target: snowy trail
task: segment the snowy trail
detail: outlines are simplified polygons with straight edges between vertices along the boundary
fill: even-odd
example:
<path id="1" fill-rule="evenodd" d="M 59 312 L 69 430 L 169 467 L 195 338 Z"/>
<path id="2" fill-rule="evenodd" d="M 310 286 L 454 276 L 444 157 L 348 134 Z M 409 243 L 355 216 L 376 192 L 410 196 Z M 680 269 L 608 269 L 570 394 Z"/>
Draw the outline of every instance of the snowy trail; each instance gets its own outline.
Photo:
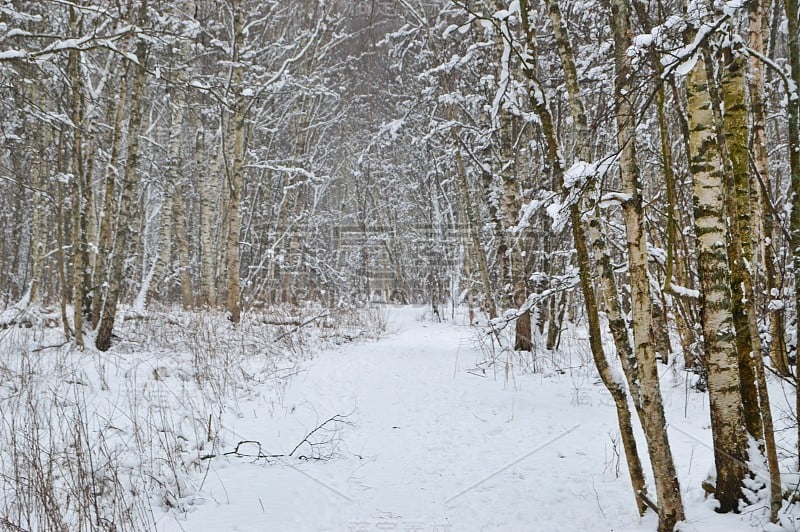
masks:
<path id="1" fill-rule="evenodd" d="M 416 531 L 525 530 L 540 531 L 617 530 L 655 530 L 654 515 L 641 520 L 635 515 L 623 456 L 618 467 L 612 439 L 617 433 L 614 411 L 606 391 L 584 372 L 552 376 L 528 375 L 506 384 L 502 375 L 481 377 L 466 372 L 475 365 L 474 328 L 417 321 L 420 310 L 393 310 L 391 326 L 397 333 L 374 343 L 347 346 L 318 355 L 300 375 L 295 376 L 279 399 L 242 404 L 228 441 L 259 440 L 264 453 L 289 453 L 308 431 L 335 414 L 350 415 L 351 426 L 340 427 L 338 454 L 332 461 L 279 460 L 272 463 L 232 457 L 213 459 L 201 493 L 204 501 L 184 518 L 167 517 L 159 524 L 164 530 L 323 531 L 412 530 Z"/>

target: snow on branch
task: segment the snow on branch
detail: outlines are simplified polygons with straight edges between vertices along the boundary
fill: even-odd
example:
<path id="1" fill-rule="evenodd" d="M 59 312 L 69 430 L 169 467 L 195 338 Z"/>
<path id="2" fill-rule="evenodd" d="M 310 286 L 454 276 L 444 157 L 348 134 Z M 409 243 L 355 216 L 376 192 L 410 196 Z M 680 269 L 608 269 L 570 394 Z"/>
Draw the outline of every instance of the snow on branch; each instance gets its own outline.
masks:
<path id="1" fill-rule="evenodd" d="M 19 48 L 4 50 L 0 50 L 0 61 L 13 61 L 17 60 L 30 61 L 43 60 L 57 53 L 73 50 L 86 51 L 103 48 L 122 55 L 138 65 L 138 59 L 132 54 L 120 50 L 112 43 L 135 32 L 140 37 L 141 29 L 131 26 L 126 26 L 107 36 L 98 36 L 96 30 L 86 35 L 76 38 L 58 40 L 39 50 L 28 50 Z"/>
<path id="2" fill-rule="evenodd" d="M 667 79 L 671 76 L 676 76 L 681 77 L 687 75 L 693 69 L 697 59 L 697 53 L 700 49 L 705 41 L 723 25 L 726 21 L 730 19 L 730 15 L 725 14 L 712 22 L 703 22 L 697 30 L 693 42 L 670 52 L 666 52 L 662 58 L 661 63 L 664 69 L 660 78 Z"/>
<path id="3" fill-rule="evenodd" d="M 619 206 L 632 201 L 633 197 L 631 194 L 626 194 L 618 192 L 610 192 L 602 195 L 597 205 L 601 208 L 609 208 L 615 206 Z"/>
<path id="4" fill-rule="evenodd" d="M 564 275 L 552 277 L 553 282 L 553 286 L 540 292 L 536 292 L 529 295 L 524 303 L 518 309 L 510 309 L 502 316 L 492 319 L 489 324 L 492 334 L 499 332 L 525 314 L 533 308 L 548 298 L 563 291 L 574 289 L 579 283 L 579 277 L 576 269 L 572 268 Z"/>
<path id="5" fill-rule="evenodd" d="M 568 222 L 570 206 L 580 201 L 588 184 L 595 180 L 603 178 L 617 161 L 619 154 L 615 153 L 592 163 L 588 163 L 584 161 L 576 161 L 564 174 L 563 179 L 564 183 L 565 197 L 561 199 L 554 195 L 550 198 L 552 201 L 545 210 L 552 220 L 554 230 L 558 231 L 564 228 Z M 624 195 L 612 193 L 604 197 L 608 207 L 612 201 L 622 202 L 625 200 Z M 530 215 L 527 206 L 523 208 L 521 222 L 527 223 Z"/>
<path id="6" fill-rule="evenodd" d="M 700 295 L 699 290 L 688 288 L 672 283 L 670 285 L 670 291 L 675 295 L 691 299 L 699 299 Z"/>
<path id="7" fill-rule="evenodd" d="M 246 165 L 246 168 L 255 169 L 263 169 L 270 170 L 275 172 L 298 175 L 304 177 L 306 182 L 317 183 L 323 183 L 331 179 L 329 175 L 324 175 L 320 176 L 302 167 L 286 166 L 265 161 Z"/>

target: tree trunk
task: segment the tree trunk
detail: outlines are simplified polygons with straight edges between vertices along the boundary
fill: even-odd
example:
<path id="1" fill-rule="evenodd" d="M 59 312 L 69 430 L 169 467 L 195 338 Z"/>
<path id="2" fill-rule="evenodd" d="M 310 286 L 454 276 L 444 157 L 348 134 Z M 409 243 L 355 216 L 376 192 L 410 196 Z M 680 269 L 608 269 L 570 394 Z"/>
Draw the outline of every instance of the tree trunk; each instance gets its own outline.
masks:
<path id="1" fill-rule="evenodd" d="M 744 438 L 744 423 L 739 386 L 739 367 L 733 323 L 726 242 L 726 220 L 723 205 L 723 174 L 717 152 L 712 103 L 708 92 L 705 59 L 698 53 L 697 63 L 687 78 L 688 115 L 690 150 L 690 169 L 694 182 L 695 231 L 697 236 L 698 268 L 701 290 L 701 320 L 704 338 L 716 472 L 716 485 L 715 494 L 721 512 L 737 511 L 742 492 L 742 484 L 747 468 L 746 464 L 747 456 Z"/>
<path id="2" fill-rule="evenodd" d="M 41 160 L 32 168 L 34 193 L 31 226 L 31 268 L 28 291 L 29 306 L 36 308 L 41 306 L 41 287 L 45 238 L 47 233 L 45 224 L 46 214 L 42 191 L 44 183 L 45 162 Z"/>
<path id="3" fill-rule="evenodd" d="M 204 129 L 200 126 L 200 115 L 194 114 L 194 125 L 197 130 L 195 146 L 195 162 L 199 178 L 200 208 L 199 238 L 200 250 L 200 285 L 199 296 L 196 303 L 199 308 L 213 307 L 217 306 L 217 295 L 215 275 L 216 263 L 214 240 L 216 208 L 218 201 L 218 172 L 206 170 L 203 159 L 203 155 L 206 150 Z M 220 165 L 217 161 L 215 170 L 219 170 Z M 217 157 L 218 161 L 223 158 L 218 152 Z"/>
<path id="4" fill-rule="evenodd" d="M 800 95 L 797 90 L 800 85 L 800 31 L 798 20 L 798 0 L 784 0 L 787 21 L 789 60 L 791 68 L 791 77 L 793 82 L 792 93 L 787 95 L 788 117 L 789 157 L 791 178 L 792 204 L 790 222 L 792 255 L 794 270 L 795 308 L 800 309 Z M 800 393 L 796 393 L 796 413 L 800 416 Z M 797 440 L 798 456 L 800 456 L 800 421 L 797 425 L 798 436 Z M 800 362 L 796 366 L 796 381 L 800 387 Z M 796 319 L 796 337 L 800 340 L 800 319 Z M 795 355 L 799 361 L 800 346 L 796 346 Z M 800 318 L 800 310 L 796 311 Z"/>
<path id="5" fill-rule="evenodd" d="M 232 165 L 228 173 L 229 193 L 228 229 L 227 240 L 227 308 L 231 322 L 236 323 L 240 321 L 240 241 L 241 224 L 240 207 L 244 176 L 245 138 L 245 101 L 243 91 L 244 66 L 241 61 L 245 15 L 243 1 L 235 0 L 233 4 L 233 64 L 231 78 L 231 90 L 233 94 L 232 128 L 233 142 L 231 149 Z"/>
<path id="6" fill-rule="evenodd" d="M 72 149 L 70 186 L 72 206 L 72 244 L 71 251 L 72 285 L 73 323 L 76 347 L 81 350 L 84 348 L 83 330 L 84 264 L 84 248 L 85 242 L 82 230 L 84 226 L 83 213 L 84 204 L 83 199 L 83 163 L 82 146 L 83 114 L 83 89 L 80 68 L 80 50 L 69 50 L 69 69 L 71 92 Z M 79 34 L 79 23 L 75 7 L 70 6 L 70 32 L 75 36 Z"/>
<path id="7" fill-rule="evenodd" d="M 653 314 L 648 272 L 648 258 L 640 175 L 636 159 L 634 106 L 632 101 L 634 89 L 631 59 L 627 52 L 631 44 L 630 6 L 627 0 L 612 0 L 610 20 L 615 42 L 615 110 L 617 129 L 617 144 L 620 150 L 620 172 L 622 193 L 627 197 L 621 207 L 626 228 L 629 274 L 631 287 L 632 323 L 634 347 L 640 378 L 640 395 L 633 400 L 640 403 L 643 414 L 642 424 L 647 439 L 658 499 L 659 531 L 672 531 L 676 524 L 684 519 L 682 498 L 666 429 L 667 425 L 662 402 L 653 334 Z"/>
<path id="8" fill-rule="evenodd" d="M 467 222 L 474 255 L 476 259 L 484 295 L 486 308 L 490 320 L 497 317 L 497 311 L 493 296 L 485 253 L 480 240 L 479 227 L 473 208 L 467 175 L 460 153 L 456 151 L 455 160 L 456 168 L 459 178 L 459 184 L 465 215 Z"/>
<path id="9" fill-rule="evenodd" d="M 189 256 L 189 245 L 186 232 L 186 226 L 185 203 L 182 196 L 172 203 L 176 249 L 180 271 L 179 276 L 181 288 L 181 299 L 184 310 L 188 310 L 193 307 L 192 282 Z"/>
<path id="10" fill-rule="evenodd" d="M 111 346 L 111 340 L 118 302 L 124 277 L 124 261 L 127 249 L 137 235 L 133 228 L 133 208 L 137 181 L 136 176 L 139 155 L 138 151 L 142 117 L 142 101 L 147 73 L 146 62 L 147 42 L 140 38 L 136 44 L 136 56 L 138 64 L 134 65 L 135 71 L 130 102 L 130 117 L 128 125 L 128 135 L 127 156 L 122 185 L 122 191 L 113 247 L 113 252 L 109 267 L 108 282 L 108 290 L 103 305 L 95 345 L 101 351 L 107 351 Z M 147 0 L 141 0 L 137 24 L 143 25 L 147 15 Z"/>
<path id="11" fill-rule="evenodd" d="M 596 297 L 591 277 L 591 265 L 583 221 L 580 201 L 576 200 L 570 203 L 570 223 L 577 256 L 580 283 L 583 295 L 589 330 L 590 349 L 599 374 L 604 385 L 613 398 L 617 411 L 618 422 L 625 452 L 637 510 L 642 514 L 645 510 L 641 496 L 646 492 L 644 475 L 633 432 L 630 411 L 627 401 L 627 395 L 624 385 L 616 379 L 610 368 L 603 349 L 599 316 Z M 544 96 L 544 92 L 533 70 L 533 65 L 525 65 L 525 73 L 530 85 L 529 89 L 531 105 L 540 120 L 548 159 L 552 167 L 556 184 L 562 188 L 564 184 L 564 169 L 557 137 L 551 114 Z M 522 21 L 528 44 L 529 53 L 534 53 L 536 49 L 535 35 L 529 25 L 528 0 L 520 0 L 520 8 Z M 574 64 L 571 51 L 563 48 L 564 43 L 569 44 L 569 39 L 563 38 L 562 44 L 562 57 L 567 77 L 574 75 Z M 551 21 L 553 14 L 557 15 L 556 22 L 560 22 L 560 11 L 556 2 L 550 2 Z M 583 105 L 579 99 L 572 98 L 574 105 Z M 559 23 L 556 25 L 560 30 L 564 26 Z M 573 87 L 577 93 L 577 82 Z"/>
<path id="12" fill-rule="evenodd" d="M 775 292 L 780 292 L 776 280 L 773 243 L 775 239 L 771 213 L 767 206 L 771 201 L 767 184 L 769 180 L 769 163 L 765 125 L 766 121 L 763 98 L 763 74 L 761 60 L 754 56 L 750 56 L 748 62 L 749 69 L 747 78 L 750 97 L 750 111 L 752 116 L 750 140 L 752 145 L 753 165 L 756 175 L 751 180 L 751 187 L 755 190 L 758 203 L 754 210 L 761 209 L 760 225 L 762 235 L 761 255 L 765 278 L 765 290 L 768 302 L 777 298 Z M 776 523 L 782 503 L 782 487 L 770 405 L 762 357 L 761 353 L 754 353 L 755 369 L 758 380 L 759 393 L 763 393 L 762 412 L 768 466 L 770 471 L 770 521 Z M 769 306 L 769 328 L 771 339 L 769 343 L 769 356 L 776 371 L 783 376 L 791 376 L 785 340 L 785 327 L 783 319 L 783 303 L 780 309 Z M 750 47 L 760 54 L 764 53 L 764 30 L 766 26 L 763 22 L 764 8 L 760 0 L 751 0 L 748 4 Z"/>
<path id="13" fill-rule="evenodd" d="M 119 176 L 119 157 L 123 131 L 123 122 L 128 89 L 128 76 L 129 68 L 128 61 L 124 60 L 120 66 L 121 72 L 118 88 L 118 95 L 113 115 L 113 124 L 109 160 L 105 174 L 103 206 L 98 237 L 98 248 L 94 276 L 97 286 L 92 303 L 92 329 L 96 328 L 100 321 L 103 302 L 107 297 L 107 277 L 109 269 L 109 258 L 113 244 L 114 228 L 113 221 L 116 215 L 118 204 L 116 190 L 116 180 Z"/>
<path id="14" fill-rule="evenodd" d="M 64 203 L 64 187 L 61 181 L 56 182 L 57 194 L 56 215 L 57 227 L 57 254 L 56 252 L 58 274 L 60 287 L 60 307 L 63 330 L 67 341 L 72 337 L 72 331 L 70 327 L 68 316 L 67 305 L 69 297 L 69 285 L 66 272 L 66 260 L 64 250 L 66 242 L 65 215 L 63 207 Z M 56 167 L 57 171 L 61 172 L 65 171 L 63 159 L 65 139 L 62 131 L 59 140 L 57 163 Z"/>
<path id="15" fill-rule="evenodd" d="M 745 219 L 745 232 L 749 230 L 749 208 L 747 134 L 745 116 L 746 108 L 744 98 L 744 67 L 742 57 L 736 62 L 730 61 L 730 65 L 723 77 L 722 85 L 719 91 L 713 78 L 712 58 L 708 50 L 703 50 L 704 62 L 706 68 L 707 88 L 710 97 L 714 118 L 718 156 L 723 177 L 723 202 L 725 211 L 730 221 L 730 228 L 727 232 L 731 309 L 739 367 L 740 386 L 745 424 L 748 433 L 756 440 L 760 440 L 762 436 L 758 397 L 751 359 L 754 341 L 745 302 L 747 278 L 743 255 L 744 239 L 742 234 L 740 217 Z M 744 181 L 745 209 L 740 209 L 737 187 Z M 740 176 L 744 167 L 744 179 Z M 725 108 L 724 117 L 722 111 L 723 103 Z"/>
<path id="16" fill-rule="evenodd" d="M 760 450 L 765 453 L 770 473 L 770 519 L 776 523 L 782 502 L 782 491 L 768 389 L 766 383 L 758 325 L 756 299 L 754 287 L 755 272 L 753 268 L 755 261 L 752 243 L 752 220 L 751 189 L 749 135 L 745 92 L 747 63 L 745 57 L 727 50 L 725 54 L 726 62 L 722 86 L 725 109 L 723 122 L 732 169 L 732 174 L 733 194 L 736 212 L 728 214 L 733 220 L 731 231 L 736 235 L 731 241 L 741 243 L 741 267 L 743 274 L 744 305 L 747 315 L 747 327 L 750 342 L 747 360 L 748 372 L 741 372 L 740 378 L 755 378 L 752 387 L 756 392 L 757 416 L 753 422 L 745 421 L 746 426 L 757 425 L 758 433 L 749 432 L 757 439 Z M 757 41 L 761 38 L 760 9 L 756 1 L 754 6 L 749 4 L 750 32 L 757 32 Z M 751 103 L 756 96 L 760 97 L 760 91 L 750 94 Z M 760 15 L 755 21 L 752 17 L 754 8 Z M 751 387 L 742 383 L 743 392 Z"/>
<path id="17" fill-rule="evenodd" d="M 145 292 L 136 299 L 140 301 L 141 306 L 145 306 L 153 291 L 163 277 L 171 252 L 173 233 L 175 190 L 180 179 L 184 160 L 182 154 L 184 133 L 186 84 L 189 77 L 184 62 L 190 55 L 191 50 L 187 39 L 183 39 L 178 56 L 175 60 L 179 63 L 174 70 L 173 80 L 175 84 L 170 91 L 169 106 L 170 120 L 167 167 L 164 178 L 158 240 L 156 247 L 156 258 L 148 276 L 141 289 Z M 194 2 L 183 1 L 180 9 L 185 13 L 194 13 Z"/>

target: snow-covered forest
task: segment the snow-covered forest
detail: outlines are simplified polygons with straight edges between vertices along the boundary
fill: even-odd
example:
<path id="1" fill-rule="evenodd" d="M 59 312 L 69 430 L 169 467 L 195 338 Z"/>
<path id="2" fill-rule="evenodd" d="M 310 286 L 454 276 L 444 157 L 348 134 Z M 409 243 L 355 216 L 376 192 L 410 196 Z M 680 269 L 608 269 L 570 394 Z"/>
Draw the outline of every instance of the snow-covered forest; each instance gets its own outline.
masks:
<path id="1" fill-rule="evenodd" d="M 0 470 L 0 529 L 13 531 L 98 530 L 800 530 L 800 437 L 797 351 L 800 274 L 800 38 L 797 0 L 302 0 L 0 0 Z"/>

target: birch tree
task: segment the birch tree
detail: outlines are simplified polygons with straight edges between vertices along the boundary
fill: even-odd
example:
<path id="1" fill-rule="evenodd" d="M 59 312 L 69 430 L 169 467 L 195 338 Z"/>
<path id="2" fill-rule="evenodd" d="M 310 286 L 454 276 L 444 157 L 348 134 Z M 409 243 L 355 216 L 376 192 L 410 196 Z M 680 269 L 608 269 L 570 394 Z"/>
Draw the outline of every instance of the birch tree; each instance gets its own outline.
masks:
<path id="1" fill-rule="evenodd" d="M 142 103 L 147 75 L 146 66 L 148 44 L 143 38 L 138 38 L 135 47 L 136 64 L 131 66 L 134 72 L 131 82 L 131 95 L 129 105 L 129 120 L 127 126 L 126 162 L 122 178 L 120 200 L 113 243 L 113 249 L 108 265 L 107 277 L 108 289 L 103 302 L 98 324 L 95 346 L 101 351 L 107 351 L 111 346 L 111 338 L 117 314 L 117 306 L 120 299 L 125 273 L 124 265 L 127 247 L 130 242 L 136 240 L 138 233 L 134 216 L 134 207 L 139 155 L 139 140 L 142 123 Z M 141 27 L 147 22 L 148 0 L 141 0 L 135 15 L 135 23 Z"/>
<path id="2" fill-rule="evenodd" d="M 744 422 L 739 385 L 740 381 L 732 314 L 726 242 L 726 225 L 723 196 L 723 171 L 716 147 L 712 104 L 708 89 L 707 69 L 703 55 L 699 54 L 695 65 L 687 78 L 688 118 L 690 133 L 690 169 L 693 178 L 694 196 L 695 232 L 697 236 L 699 274 L 701 290 L 701 318 L 705 349 L 705 363 L 708 369 L 708 381 L 716 470 L 715 496 L 722 512 L 737 511 L 741 494 L 742 482 L 746 473 L 746 443 L 744 439 Z"/>
<path id="3" fill-rule="evenodd" d="M 661 396 L 653 333 L 653 312 L 649 281 L 647 243 L 640 173 L 636 157 L 636 137 L 633 70 L 628 50 L 631 45 L 631 9 L 628 0 L 612 0 L 610 22 L 614 37 L 615 90 L 615 114 L 617 130 L 617 144 L 620 151 L 619 168 L 624 198 L 622 205 L 623 217 L 626 227 L 629 275 L 631 286 L 631 313 L 634 350 L 639 371 L 641 395 L 634 399 L 641 404 L 642 422 L 649 447 L 659 505 L 659 530 L 672 530 L 678 522 L 685 518 L 678 480 L 666 429 L 667 425 Z"/>

